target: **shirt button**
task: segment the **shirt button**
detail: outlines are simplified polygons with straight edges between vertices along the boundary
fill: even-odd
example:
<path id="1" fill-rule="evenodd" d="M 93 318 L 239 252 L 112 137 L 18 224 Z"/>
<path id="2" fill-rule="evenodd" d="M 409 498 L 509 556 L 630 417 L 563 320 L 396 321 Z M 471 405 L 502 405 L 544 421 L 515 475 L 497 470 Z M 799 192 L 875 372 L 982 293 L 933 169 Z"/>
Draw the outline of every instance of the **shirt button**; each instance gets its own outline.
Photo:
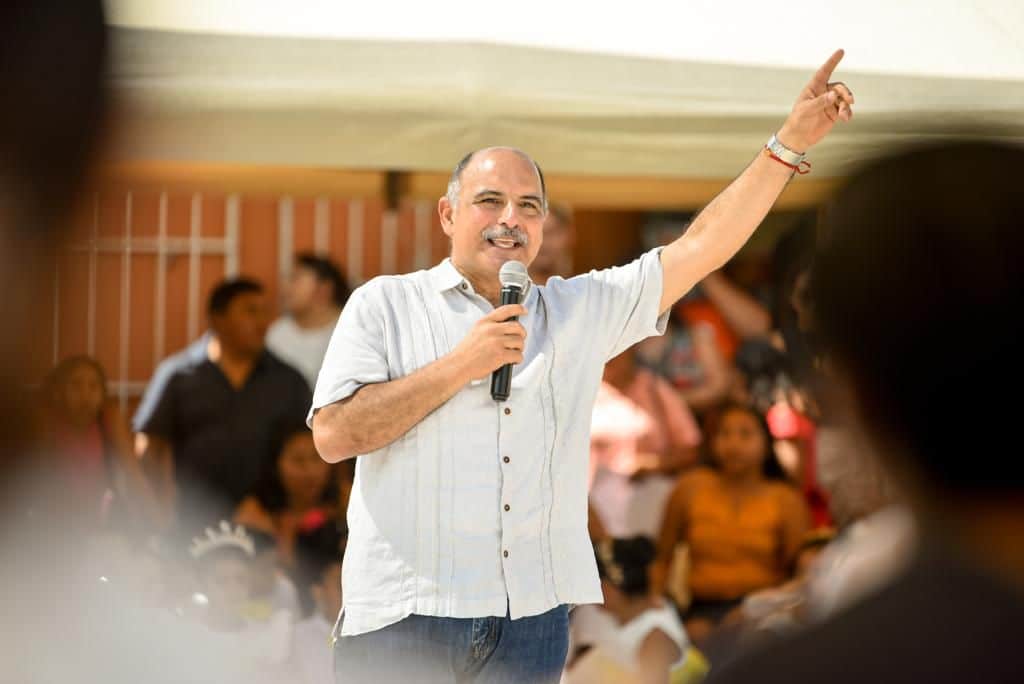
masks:
<path id="1" fill-rule="evenodd" d="M 504 410 L 505 415 L 510 415 L 511 413 L 511 409 L 506 407 Z"/>
<path id="2" fill-rule="evenodd" d="M 510 511 L 510 505 L 506 504 L 504 507 L 504 509 L 506 512 Z"/>
<path id="3" fill-rule="evenodd" d="M 507 464 L 508 463 L 510 462 L 510 458 L 507 456 L 506 455 L 503 459 L 503 462 Z"/>
<path id="4" fill-rule="evenodd" d="M 506 559 L 509 555 L 509 552 L 506 550 L 504 552 L 503 550 L 503 555 Z"/>
<path id="5" fill-rule="evenodd" d="M 468 286 L 466 282 L 462 282 L 464 283 L 461 283 L 461 289 L 465 290 L 469 287 Z"/>

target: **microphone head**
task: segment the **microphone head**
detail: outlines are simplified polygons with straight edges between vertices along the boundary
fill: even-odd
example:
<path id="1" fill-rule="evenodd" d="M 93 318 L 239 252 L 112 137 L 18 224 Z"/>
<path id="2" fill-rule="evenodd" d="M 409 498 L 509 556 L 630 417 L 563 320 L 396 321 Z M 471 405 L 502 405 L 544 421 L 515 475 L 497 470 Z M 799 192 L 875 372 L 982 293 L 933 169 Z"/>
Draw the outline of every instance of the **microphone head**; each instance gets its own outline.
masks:
<path id="1" fill-rule="evenodd" d="M 503 288 L 508 286 L 517 287 L 525 292 L 530 282 L 526 266 L 522 262 L 511 260 L 506 262 L 500 267 L 499 278 L 500 283 Z"/>

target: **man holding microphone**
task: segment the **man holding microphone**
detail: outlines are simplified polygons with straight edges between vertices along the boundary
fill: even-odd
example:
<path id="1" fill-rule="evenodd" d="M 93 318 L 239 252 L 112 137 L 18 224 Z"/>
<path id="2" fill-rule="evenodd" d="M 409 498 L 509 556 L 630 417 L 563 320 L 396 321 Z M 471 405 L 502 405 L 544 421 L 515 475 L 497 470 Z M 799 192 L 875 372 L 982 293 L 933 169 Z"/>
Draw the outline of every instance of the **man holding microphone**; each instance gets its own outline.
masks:
<path id="1" fill-rule="evenodd" d="M 336 632 L 336 669 L 340 680 L 383 682 L 558 682 L 566 654 L 569 605 L 603 601 L 587 527 L 587 479 L 590 415 L 606 361 L 645 337 L 662 333 L 669 308 L 696 283 L 730 259 L 753 233 L 795 172 L 803 172 L 803 154 L 852 113 L 853 95 L 843 84 L 828 82 L 843 53 L 837 50 L 803 89 L 786 121 L 746 169 L 699 214 L 685 235 L 625 266 L 525 287 L 521 304 L 501 305 L 500 269 L 509 260 L 530 264 L 538 252 L 548 202 L 540 168 L 524 152 L 503 147 L 475 151 L 457 164 L 439 208 L 442 227 L 452 241 L 451 257 L 428 271 L 376 278 L 353 292 L 334 333 L 316 387 L 310 421 L 320 454 L 330 463 L 360 455 L 348 516 L 350 531 L 343 576 L 345 604 Z M 491 398 L 491 374 L 514 363 L 508 399 Z"/>

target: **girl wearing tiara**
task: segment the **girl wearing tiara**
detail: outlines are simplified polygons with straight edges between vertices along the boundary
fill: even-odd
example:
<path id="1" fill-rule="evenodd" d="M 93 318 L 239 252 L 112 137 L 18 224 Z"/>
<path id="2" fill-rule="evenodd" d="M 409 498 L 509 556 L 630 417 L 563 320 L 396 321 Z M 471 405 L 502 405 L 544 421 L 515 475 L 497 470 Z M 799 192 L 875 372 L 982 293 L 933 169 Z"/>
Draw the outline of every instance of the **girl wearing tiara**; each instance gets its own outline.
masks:
<path id="1" fill-rule="evenodd" d="M 289 648 L 292 617 L 285 611 L 276 612 L 267 622 L 251 622 L 244 617 L 245 604 L 249 598 L 252 581 L 252 562 L 255 551 L 253 539 L 242 526 L 233 526 L 222 520 L 217 528 L 207 527 L 205 535 L 194 538 L 189 550 L 195 565 L 198 592 L 193 597 L 202 609 L 201 618 L 206 640 L 213 643 L 226 660 L 237 664 L 240 678 L 258 675 L 257 682 L 277 681 L 281 677 Z"/>
<path id="2" fill-rule="evenodd" d="M 649 569 L 657 554 L 653 543 L 648 537 L 606 539 L 594 545 L 604 598 L 603 606 L 582 606 L 573 611 L 568 664 L 563 684 L 661 684 L 698 681 L 707 670 L 699 653 L 689 648 L 689 641 L 673 605 L 651 593 Z"/>

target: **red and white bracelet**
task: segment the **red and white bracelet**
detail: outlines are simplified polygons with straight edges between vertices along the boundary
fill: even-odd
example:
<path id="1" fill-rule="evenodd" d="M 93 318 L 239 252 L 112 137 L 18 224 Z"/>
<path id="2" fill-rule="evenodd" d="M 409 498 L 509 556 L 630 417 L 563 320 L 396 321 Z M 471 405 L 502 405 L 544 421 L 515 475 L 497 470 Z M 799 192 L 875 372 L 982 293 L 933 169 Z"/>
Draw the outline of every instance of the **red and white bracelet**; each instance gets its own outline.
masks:
<path id="1" fill-rule="evenodd" d="M 773 134 L 765 145 L 765 154 L 772 159 L 789 168 L 796 172 L 797 174 L 804 175 L 810 172 L 811 163 L 805 160 L 805 154 L 796 152 L 787 147 Z"/>

